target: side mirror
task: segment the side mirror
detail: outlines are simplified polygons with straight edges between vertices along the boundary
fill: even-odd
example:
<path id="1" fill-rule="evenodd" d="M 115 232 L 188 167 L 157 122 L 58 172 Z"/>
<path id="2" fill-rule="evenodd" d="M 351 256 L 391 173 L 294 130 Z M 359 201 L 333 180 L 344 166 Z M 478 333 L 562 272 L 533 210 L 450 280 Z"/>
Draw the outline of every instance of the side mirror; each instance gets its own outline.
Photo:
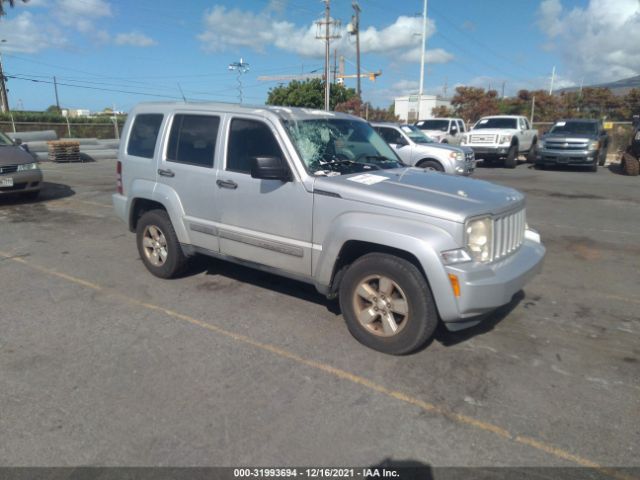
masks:
<path id="1" fill-rule="evenodd" d="M 19 138 L 15 138 L 14 141 L 15 145 L 19 145 L 18 146 L 22 144 L 23 143 L 21 139 Z"/>
<path id="2" fill-rule="evenodd" d="M 396 141 L 396 145 L 399 147 L 403 147 L 408 145 L 408 141 L 404 138 L 403 137 L 399 137 Z"/>
<path id="3" fill-rule="evenodd" d="M 458 130 L 457 127 L 453 126 L 450 130 L 450 134 L 455 136 L 456 135 L 458 134 Z"/>
<path id="4" fill-rule="evenodd" d="M 253 157 L 251 160 L 251 177 L 253 178 L 269 180 L 278 180 L 286 182 L 291 180 L 291 176 L 288 168 L 281 158 L 277 157 Z"/>

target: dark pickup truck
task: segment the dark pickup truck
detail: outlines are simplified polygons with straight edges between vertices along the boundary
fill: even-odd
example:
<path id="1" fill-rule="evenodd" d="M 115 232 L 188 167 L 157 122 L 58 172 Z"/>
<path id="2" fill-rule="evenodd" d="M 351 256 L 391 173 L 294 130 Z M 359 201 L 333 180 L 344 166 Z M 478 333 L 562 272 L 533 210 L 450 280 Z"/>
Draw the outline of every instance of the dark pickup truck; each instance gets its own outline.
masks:
<path id="1" fill-rule="evenodd" d="M 536 166 L 540 168 L 558 165 L 588 167 L 593 171 L 597 171 L 598 165 L 603 166 L 606 160 L 609 138 L 600 120 L 574 119 L 569 119 L 556 122 L 549 132 L 545 134 L 539 142 L 535 160 Z"/>

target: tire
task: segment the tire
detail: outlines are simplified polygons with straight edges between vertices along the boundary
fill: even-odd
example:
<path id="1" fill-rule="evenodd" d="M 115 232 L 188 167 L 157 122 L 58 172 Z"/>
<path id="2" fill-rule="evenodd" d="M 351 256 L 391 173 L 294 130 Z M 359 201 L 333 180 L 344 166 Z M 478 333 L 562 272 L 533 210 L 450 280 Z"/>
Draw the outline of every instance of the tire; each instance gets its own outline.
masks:
<path id="1" fill-rule="evenodd" d="M 146 268 L 155 276 L 166 279 L 174 278 L 184 271 L 188 261 L 183 252 L 169 217 L 165 210 L 157 209 L 144 213 L 137 223 L 136 236 L 139 254 Z"/>
<path id="2" fill-rule="evenodd" d="M 526 163 L 534 163 L 536 158 L 537 150 L 537 142 L 535 139 L 534 142 L 531 147 L 526 157 Z"/>
<path id="3" fill-rule="evenodd" d="M 622 165 L 622 169 L 625 174 L 629 176 L 638 176 L 640 173 L 640 160 L 634 158 L 628 153 L 623 159 Z"/>
<path id="4" fill-rule="evenodd" d="M 40 190 L 34 190 L 36 191 L 32 191 L 25 193 L 22 194 L 22 198 L 29 200 L 37 200 L 40 194 Z"/>
<path id="5" fill-rule="evenodd" d="M 419 168 L 422 168 L 426 170 L 433 171 L 443 172 L 445 171 L 443 166 L 438 161 L 432 160 L 427 160 L 423 161 L 418 164 Z"/>
<path id="6" fill-rule="evenodd" d="M 510 147 L 505 160 L 504 165 L 507 168 L 512 169 L 516 168 L 517 164 L 518 150 L 518 146 L 514 144 Z"/>
<path id="7" fill-rule="evenodd" d="M 339 286 L 339 300 L 344 319 L 351 334 L 361 343 L 373 349 L 387 354 L 398 355 L 408 354 L 422 347 L 434 333 L 438 323 L 438 316 L 432 294 L 425 278 L 416 266 L 406 260 L 389 254 L 371 253 L 357 259 L 346 271 Z M 384 323 L 383 317 L 390 320 Z"/>
<path id="8" fill-rule="evenodd" d="M 607 153 L 608 147 L 605 147 L 599 152 L 598 157 L 598 165 L 600 166 L 604 166 L 606 162 L 607 157 Z"/>

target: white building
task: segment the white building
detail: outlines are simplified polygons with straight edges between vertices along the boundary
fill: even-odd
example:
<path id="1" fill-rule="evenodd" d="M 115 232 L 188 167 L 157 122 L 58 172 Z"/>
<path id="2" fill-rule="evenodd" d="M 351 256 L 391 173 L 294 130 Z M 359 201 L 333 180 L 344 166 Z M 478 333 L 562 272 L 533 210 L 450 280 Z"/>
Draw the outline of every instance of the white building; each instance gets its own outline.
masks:
<path id="1" fill-rule="evenodd" d="M 90 110 L 86 109 L 62 109 L 61 114 L 62 112 L 62 116 L 67 117 L 73 118 L 82 117 L 87 117 L 91 116 L 91 114 Z"/>
<path id="2" fill-rule="evenodd" d="M 418 95 L 413 95 L 395 98 L 395 114 L 400 117 L 400 120 L 404 122 L 412 123 L 418 120 Z M 451 107 L 450 101 L 435 95 L 428 95 L 424 94 L 421 99 L 420 118 L 421 120 L 433 118 L 432 109 L 442 106 Z"/>

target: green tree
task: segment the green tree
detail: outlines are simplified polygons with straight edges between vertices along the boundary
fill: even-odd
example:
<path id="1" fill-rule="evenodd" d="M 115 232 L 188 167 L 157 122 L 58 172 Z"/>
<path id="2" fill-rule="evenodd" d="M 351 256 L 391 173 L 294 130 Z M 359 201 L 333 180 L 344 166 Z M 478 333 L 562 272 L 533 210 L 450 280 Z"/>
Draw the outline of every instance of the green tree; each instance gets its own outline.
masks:
<path id="1" fill-rule="evenodd" d="M 15 5 L 15 0 L 0 0 L 0 16 L 4 16 L 6 14 L 5 3 L 8 3 L 12 9 Z M 30 0 L 22 0 L 23 3 L 26 3 Z"/>
<path id="2" fill-rule="evenodd" d="M 324 82 L 320 79 L 311 79 L 302 82 L 294 80 L 286 85 L 280 85 L 269 90 L 268 96 L 266 104 L 271 105 L 311 108 L 320 109 L 324 108 Z M 333 111 L 337 105 L 352 99 L 356 94 L 354 89 L 348 88 L 338 84 L 331 84 L 330 107 Z"/>
<path id="3" fill-rule="evenodd" d="M 486 91 L 481 88 L 460 86 L 456 88 L 456 92 L 451 101 L 454 112 L 468 123 L 476 122 L 482 116 L 498 114 L 500 112 L 497 91 L 493 90 Z"/>
<path id="4" fill-rule="evenodd" d="M 61 110 L 58 106 L 54 105 L 50 105 L 45 111 L 45 113 L 55 115 L 60 115 L 62 114 Z"/>
<path id="5" fill-rule="evenodd" d="M 450 117 L 455 116 L 455 111 L 451 108 L 444 105 L 439 105 L 441 106 L 435 107 L 432 110 L 432 115 L 437 118 L 439 118 Z"/>

